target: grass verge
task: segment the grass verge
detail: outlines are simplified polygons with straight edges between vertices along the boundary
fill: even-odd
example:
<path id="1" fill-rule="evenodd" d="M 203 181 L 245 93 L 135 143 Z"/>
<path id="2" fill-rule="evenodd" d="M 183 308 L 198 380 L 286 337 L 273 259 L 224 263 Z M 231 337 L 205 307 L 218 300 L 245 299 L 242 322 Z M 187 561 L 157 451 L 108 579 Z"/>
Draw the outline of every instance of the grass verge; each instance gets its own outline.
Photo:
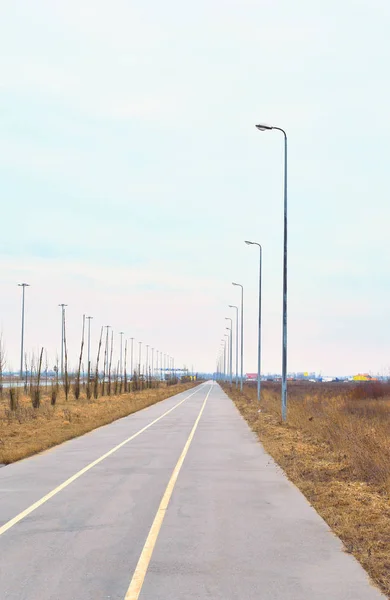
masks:
<path id="1" fill-rule="evenodd" d="M 16 410 L 12 411 L 8 409 L 5 402 L 0 405 L 0 463 L 8 464 L 42 451 L 133 413 L 198 385 L 198 383 L 186 383 L 161 388 L 149 389 L 120 395 L 88 400 L 84 398 L 65 401 L 64 396 L 60 395 L 55 406 L 50 406 L 50 397 L 43 397 L 40 407 L 36 409 L 32 408 L 30 400 L 22 397 Z"/>
<path id="2" fill-rule="evenodd" d="M 276 385 L 266 384 L 262 391 L 261 410 L 259 414 L 255 387 L 245 384 L 243 394 L 227 385 L 223 386 L 226 393 L 232 398 L 240 412 L 261 441 L 266 450 L 284 470 L 289 478 L 304 494 L 317 511 L 344 543 L 345 550 L 355 556 L 381 590 L 390 598 L 390 400 L 385 398 L 359 398 L 355 389 L 340 389 L 323 385 L 319 388 L 291 384 L 289 391 L 288 424 L 282 424 L 280 413 L 280 390 Z"/>

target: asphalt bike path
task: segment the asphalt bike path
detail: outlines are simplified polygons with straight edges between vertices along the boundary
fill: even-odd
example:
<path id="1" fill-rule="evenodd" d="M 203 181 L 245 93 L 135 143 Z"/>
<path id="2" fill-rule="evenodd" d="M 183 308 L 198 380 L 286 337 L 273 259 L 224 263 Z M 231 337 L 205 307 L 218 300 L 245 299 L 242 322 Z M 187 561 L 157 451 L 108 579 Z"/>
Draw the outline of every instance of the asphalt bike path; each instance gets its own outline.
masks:
<path id="1" fill-rule="evenodd" d="M 342 549 L 341 543 L 296 488 L 266 453 L 231 401 L 216 383 L 208 382 L 34 457 L 0 469 L 0 598 L 10 600 L 217 600 L 313 600 L 378 600 L 384 597 L 369 583 L 367 575 L 358 563 Z"/>

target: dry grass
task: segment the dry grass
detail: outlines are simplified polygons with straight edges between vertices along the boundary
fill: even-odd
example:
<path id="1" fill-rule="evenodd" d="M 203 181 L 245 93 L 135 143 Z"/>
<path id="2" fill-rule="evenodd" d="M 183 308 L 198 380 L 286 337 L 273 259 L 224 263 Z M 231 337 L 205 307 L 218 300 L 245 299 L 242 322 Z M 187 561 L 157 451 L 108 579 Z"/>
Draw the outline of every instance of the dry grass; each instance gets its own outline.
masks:
<path id="1" fill-rule="evenodd" d="M 255 387 L 246 384 L 243 395 L 225 385 L 225 390 L 232 398 L 240 411 L 251 427 L 258 435 L 264 446 L 344 543 L 346 550 L 357 558 L 377 585 L 390 597 L 390 397 L 381 397 L 383 393 L 389 393 L 385 387 L 374 399 L 365 396 L 372 394 L 368 387 L 356 387 L 345 384 L 289 384 L 288 424 L 281 424 L 280 403 L 280 386 L 265 383 L 262 393 L 262 409 L 259 414 Z"/>
<path id="2" fill-rule="evenodd" d="M 66 403 L 63 392 L 59 394 L 56 405 L 51 407 L 49 395 L 43 395 L 40 407 L 36 409 L 32 408 L 30 399 L 25 397 L 19 398 L 18 408 L 14 411 L 9 410 L 8 403 L 5 398 L 0 403 L 0 463 L 8 464 L 54 446 L 65 441 L 78 436 L 172 396 L 197 385 L 197 383 L 186 383 L 171 386 L 144 390 L 115 396 L 94 398 L 88 400 L 82 395 L 79 400 L 69 399 Z"/>

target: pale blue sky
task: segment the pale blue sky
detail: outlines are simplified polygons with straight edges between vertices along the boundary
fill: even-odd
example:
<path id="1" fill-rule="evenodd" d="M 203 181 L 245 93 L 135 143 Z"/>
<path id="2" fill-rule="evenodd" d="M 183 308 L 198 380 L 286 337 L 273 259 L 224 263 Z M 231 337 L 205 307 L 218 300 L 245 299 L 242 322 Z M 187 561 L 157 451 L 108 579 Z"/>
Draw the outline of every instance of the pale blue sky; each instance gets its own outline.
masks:
<path id="1" fill-rule="evenodd" d="M 245 371 L 256 369 L 257 252 L 242 243 L 251 238 L 264 245 L 263 371 L 281 371 L 282 137 L 276 132 L 259 133 L 253 125 L 260 120 L 286 128 L 289 138 L 289 369 L 338 374 L 360 371 L 388 372 L 390 366 L 389 189 L 387 178 L 390 125 L 389 41 L 390 5 L 386 0 L 298 1 L 204 0 L 193 3 L 177 1 L 15 0 L 3 3 L 0 30 L 0 176 L 2 191 L 0 322 L 11 367 L 18 365 L 20 314 L 20 280 L 28 281 L 26 347 L 29 352 L 43 344 L 53 359 L 60 346 L 60 302 L 68 302 L 69 350 L 75 363 L 82 313 L 94 315 L 93 342 L 102 323 L 175 356 L 178 363 L 212 370 L 231 304 L 238 301 L 238 291 L 230 285 L 234 279 L 246 287 Z"/>

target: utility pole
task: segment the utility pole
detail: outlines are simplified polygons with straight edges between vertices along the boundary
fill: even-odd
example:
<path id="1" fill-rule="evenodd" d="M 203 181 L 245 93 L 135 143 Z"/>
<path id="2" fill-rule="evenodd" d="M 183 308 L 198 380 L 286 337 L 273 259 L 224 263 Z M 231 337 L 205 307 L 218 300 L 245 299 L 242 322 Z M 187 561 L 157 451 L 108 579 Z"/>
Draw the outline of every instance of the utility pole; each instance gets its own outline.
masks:
<path id="1" fill-rule="evenodd" d="M 25 288 L 30 286 L 30 285 L 26 283 L 22 283 L 17 285 L 22 288 L 22 314 L 21 335 L 21 349 L 20 370 L 20 377 L 23 378 L 23 365 L 24 343 L 24 330 L 25 308 Z"/>
<path id="2" fill-rule="evenodd" d="M 64 355 L 64 345 L 65 325 L 65 308 L 69 305 L 63 303 L 58 305 L 62 308 L 62 325 L 61 346 L 61 379 L 63 379 L 64 371 L 63 363 Z"/>

